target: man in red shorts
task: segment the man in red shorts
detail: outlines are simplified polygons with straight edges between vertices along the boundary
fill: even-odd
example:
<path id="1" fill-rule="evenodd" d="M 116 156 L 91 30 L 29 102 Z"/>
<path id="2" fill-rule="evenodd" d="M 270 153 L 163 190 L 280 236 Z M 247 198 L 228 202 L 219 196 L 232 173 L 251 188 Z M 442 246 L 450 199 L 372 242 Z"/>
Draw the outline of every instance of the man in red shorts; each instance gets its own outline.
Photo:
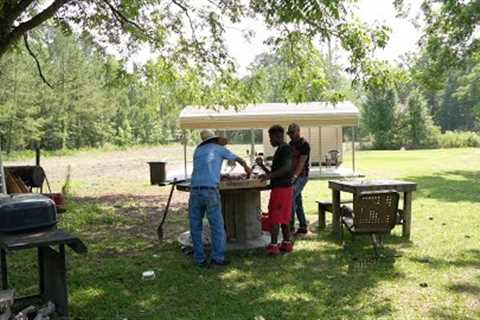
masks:
<path id="1" fill-rule="evenodd" d="M 273 125 L 269 130 L 270 142 L 272 146 L 277 148 L 274 154 L 271 171 L 264 165 L 262 158 L 257 158 L 256 162 L 266 173 L 264 179 L 270 179 L 271 190 L 269 203 L 268 207 L 270 223 L 272 224 L 271 237 L 271 242 L 266 249 L 268 255 L 278 255 L 280 251 L 289 252 L 293 251 L 293 246 L 290 240 L 290 230 L 289 225 L 292 215 L 292 204 L 293 190 L 291 182 L 292 180 L 292 163 L 293 151 L 291 146 L 284 141 L 284 128 L 278 125 Z M 279 247 L 277 243 L 280 226 L 282 231 L 283 240 Z"/>

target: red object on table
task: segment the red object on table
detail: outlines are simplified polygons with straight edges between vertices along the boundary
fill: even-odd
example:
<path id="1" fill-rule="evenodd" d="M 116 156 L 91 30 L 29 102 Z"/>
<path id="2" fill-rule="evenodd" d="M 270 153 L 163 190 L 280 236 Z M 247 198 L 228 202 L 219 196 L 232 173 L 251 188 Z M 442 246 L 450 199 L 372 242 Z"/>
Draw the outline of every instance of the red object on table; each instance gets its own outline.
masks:
<path id="1" fill-rule="evenodd" d="M 63 194 L 64 193 L 43 193 L 45 196 L 53 200 L 57 208 L 64 209 L 65 209 L 65 198 Z"/>

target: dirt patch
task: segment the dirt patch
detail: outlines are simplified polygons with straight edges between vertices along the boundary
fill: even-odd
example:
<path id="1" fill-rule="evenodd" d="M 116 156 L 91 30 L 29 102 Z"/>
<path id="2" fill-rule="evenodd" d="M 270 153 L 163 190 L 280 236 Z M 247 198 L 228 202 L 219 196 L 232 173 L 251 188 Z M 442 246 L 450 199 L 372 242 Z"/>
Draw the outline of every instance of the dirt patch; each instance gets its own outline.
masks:
<path id="1" fill-rule="evenodd" d="M 158 245 L 158 241 L 156 229 L 162 218 L 167 200 L 168 195 L 165 194 L 159 195 L 114 194 L 116 195 L 105 195 L 97 197 L 86 196 L 82 197 L 71 198 L 82 206 L 92 205 L 93 204 L 105 210 L 109 210 L 111 215 L 115 221 L 112 224 L 98 225 L 95 232 L 88 232 L 89 241 L 97 242 L 107 240 L 112 238 L 112 233 L 114 233 L 116 238 L 132 238 L 141 239 L 152 244 Z M 187 214 L 187 194 L 176 191 L 174 194 L 168 213 L 167 219 L 163 227 L 164 233 L 164 241 L 169 242 L 174 241 L 178 235 L 188 227 Z"/>

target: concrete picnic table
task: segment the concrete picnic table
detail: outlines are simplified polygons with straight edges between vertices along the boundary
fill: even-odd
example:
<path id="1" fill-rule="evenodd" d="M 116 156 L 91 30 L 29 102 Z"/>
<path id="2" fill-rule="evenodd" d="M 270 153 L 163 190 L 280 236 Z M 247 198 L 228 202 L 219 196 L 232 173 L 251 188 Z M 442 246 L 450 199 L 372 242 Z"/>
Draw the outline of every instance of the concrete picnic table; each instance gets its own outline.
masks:
<path id="1" fill-rule="evenodd" d="M 399 211 L 402 218 L 402 236 L 407 239 L 410 239 L 412 214 L 412 195 L 417 186 L 414 182 L 395 180 L 333 180 L 328 183 L 329 188 L 332 189 L 332 207 L 333 219 L 332 224 L 334 233 L 339 239 L 341 234 L 341 218 L 340 214 L 341 196 L 340 197 L 341 192 L 346 192 L 356 194 L 366 191 L 387 190 L 385 189 L 394 190 L 400 193 L 403 193 L 403 207 Z"/>

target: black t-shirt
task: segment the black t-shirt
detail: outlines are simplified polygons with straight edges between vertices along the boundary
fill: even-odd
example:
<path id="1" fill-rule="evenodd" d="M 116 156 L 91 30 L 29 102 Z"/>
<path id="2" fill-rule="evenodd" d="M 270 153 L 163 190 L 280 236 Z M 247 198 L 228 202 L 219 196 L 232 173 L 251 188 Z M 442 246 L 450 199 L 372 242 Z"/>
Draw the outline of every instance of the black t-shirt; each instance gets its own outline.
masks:
<path id="1" fill-rule="evenodd" d="M 290 145 L 293 149 L 293 170 L 295 170 L 298 163 L 300 159 L 300 156 L 307 156 L 306 162 L 302 171 L 300 175 L 304 176 L 308 176 L 309 172 L 310 152 L 310 145 L 305 139 L 301 138 L 297 141 L 290 141 Z"/>
<path id="2" fill-rule="evenodd" d="M 271 171 L 274 172 L 288 164 L 291 167 L 293 155 L 293 151 L 291 147 L 286 143 L 282 143 L 277 149 L 274 154 L 273 158 Z M 292 170 L 291 168 L 284 176 L 275 178 L 270 180 L 271 187 L 286 187 L 291 186 Z"/>

